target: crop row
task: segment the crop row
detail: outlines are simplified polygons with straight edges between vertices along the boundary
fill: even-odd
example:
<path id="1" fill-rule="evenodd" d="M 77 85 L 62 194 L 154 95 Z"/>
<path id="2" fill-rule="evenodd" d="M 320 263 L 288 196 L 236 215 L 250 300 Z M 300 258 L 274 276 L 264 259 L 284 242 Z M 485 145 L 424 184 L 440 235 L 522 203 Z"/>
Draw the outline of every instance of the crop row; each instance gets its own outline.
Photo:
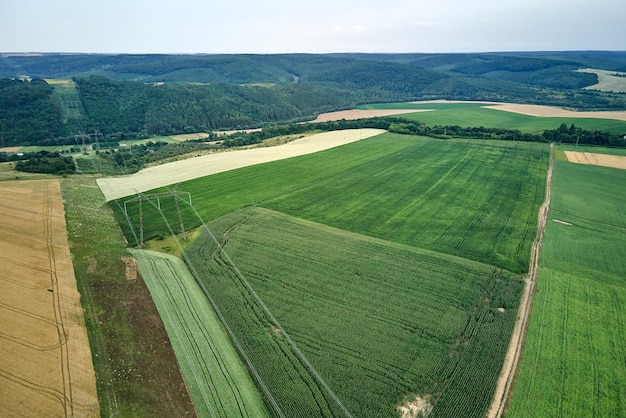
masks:
<path id="1" fill-rule="evenodd" d="M 396 405 L 407 395 L 413 393 L 431 394 L 438 414 L 449 415 L 448 411 L 461 400 L 471 415 L 479 416 L 487 407 L 501 366 L 516 312 L 521 283 L 516 276 L 498 271 L 492 267 L 430 252 L 423 252 L 299 220 L 272 211 L 249 209 L 231 214 L 209 225 L 223 240 L 224 248 L 253 289 L 353 416 L 393 416 Z M 185 251 L 245 348 L 286 415 L 330 416 L 342 415 L 325 392 L 296 357 L 280 332 L 269 324 L 258 304 L 207 236 L 201 236 Z M 296 396 L 298 403 L 289 403 Z"/>

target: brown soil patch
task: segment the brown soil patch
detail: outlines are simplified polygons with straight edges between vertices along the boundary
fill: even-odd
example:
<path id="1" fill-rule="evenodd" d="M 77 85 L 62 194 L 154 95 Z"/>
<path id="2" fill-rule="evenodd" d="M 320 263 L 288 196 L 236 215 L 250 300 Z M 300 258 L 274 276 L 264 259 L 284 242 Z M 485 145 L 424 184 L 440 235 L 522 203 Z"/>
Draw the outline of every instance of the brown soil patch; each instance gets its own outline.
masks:
<path id="1" fill-rule="evenodd" d="M 11 416 L 71 416 L 94 417 L 100 414 L 91 354 L 66 234 L 64 213 L 59 180 L 44 181 L 6 182 L 0 183 L 0 211 L 3 215 L 2 228 L 3 232 L 0 238 L 0 353 L 0 385 L 0 409 Z"/>
<path id="2" fill-rule="evenodd" d="M 86 257 L 87 263 L 88 261 L 87 273 L 92 274 L 96 271 L 97 267 L 97 261 L 95 257 L 93 256 L 88 256 L 90 257 Z"/>
<path id="3" fill-rule="evenodd" d="M 188 134 L 172 135 L 171 138 L 175 139 L 175 140 L 183 142 L 184 141 L 200 139 L 206 138 L 210 135 L 207 133 L 191 133 L 193 134 Z"/>
<path id="4" fill-rule="evenodd" d="M 430 402 L 430 396 L 421 397 L 417 394 L 415 398 L 407 400 L 404 404 L 397 407 L 397 409 L 400 413 L 401 418 L 425 418 L 432 412 L 433 406 Z"/>
<path id="5" fill-rule="evenodd" d="M 138 276 L 138 271 L 135 260 L 131 257 L 126 256 L 121 258 L 125 265 L 125 276 L 127 280 L 136 280 Z"/>
<path id="6" fill-rule="evenodd" d="M 0 152 L 12 153 L 16 153 L 20 151 L 23 147 L 19 146 L 14 146 L 16 147 L 6 147 L 0 148 Z"/>
<path id="7" fill-rule="evenodd" d="M 569 161 L 574 163 L 601 166 L 622 169 L 626 169 L 626 157 L 605 154 L 571 151 L 564 151 Z"/>
<path id="8" fill-rule="evenodd" d="M 255 128 L 251 129 L 234 130 L 220 131 L 215 131 L 214 133 L 219 136 L 226 135 L 231 135 L 233 134 L 242 132 L 247 133 L 258 132 L 262 131 L 262 128 Z"/>

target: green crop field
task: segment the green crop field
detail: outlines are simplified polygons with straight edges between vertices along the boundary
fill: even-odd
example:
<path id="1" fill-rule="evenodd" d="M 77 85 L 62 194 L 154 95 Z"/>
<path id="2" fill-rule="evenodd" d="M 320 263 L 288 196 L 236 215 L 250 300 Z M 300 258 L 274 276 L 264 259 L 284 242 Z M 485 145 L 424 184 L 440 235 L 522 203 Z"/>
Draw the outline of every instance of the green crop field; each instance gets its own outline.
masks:
<path id="1" fill-rule="evenodd" d="M 347 230 L 417 247 L 427 248 L 494 265 L 518 273 L 527 272 L 530 247 L 536 231 L 536 212 L 544 198 L 545 180 L 549 150 L 548 144 L 473 140 L 443 140 L 393 134 L 385 134 L 324 152 L 223 173 L 183 183 L 178 189 L 190 192 L 195 207 L 204 219 L 212 219 L 247 205 L 262 206 L 295 216 Z M 135 232 L 131 231 L 122 209 L 125 198 L 113 205 L 120 223 L 130 243 L 137 242 L 140 216 L 137 202 L 127 205 L 128 215 Z M 146 239 L 169 234 L 162 224 L 145 222 L 143 227 Z M 190 229 L 200 224 L 191 211 L 182 207 L 183 223 Z M 153 205 L 144 202 L 142 215 L 145 219 L 160 218 Z M 161 204 L 170 219 L 177 217 L 172 199 L 162 199 Z"/>
<path id="2" fill-rule="evenodd" d="M 626 170 L 622 170 L 556 161 L 552 186 L 552 202 L 541 252 L 539 276 L 523 359 L 508 415 L 512 417 L 539 416 L 569 416 L 616 417 L 626 415 L 626 325 L 624 321 L 626 310 L 626 203 Z"/>
<path id="3" fill-rule="evenodd" d="M 223 253 L 207 232 L 188 245 L 186 254 L 273 397 L 284 416 L 394 416 L 398 406 L 421 399 L 433 407 L 431 416 L 482 416 L 489 407 L 515 319 L 537 221 L 537 209 L 543 200 L 549 151 L 548 144 L 475 140 L 444 140 L 394 134 L 386 134 L 322 152 L 217 174 L 177 185 L 177 191 L 191 192 L 193 207 L 180 197 L 177 212 L 173 197 L 145 198 L 140 214 L 138 200 L 122 199 L 111 204 L 130 243 L 136 243 L 141 235 L 140 218 L 145 239 L 169 236 L 170 232 L 195 228 L 207 222 L 227 252 Z"/>
<path id="4" fill-rule="evenodd" d="M 154 252 L 138 250 L 131 250 L 131 254 L 136 258 L 138 267 L 156 305 L 163 321 L 199 416 L 224 417 L 240 416 L 245 417 L 261 417 L 268 416 L 264 403 L 221 323 L 203 292 L 181 259 L 176 257 Z"/>
<path id="5" fill-rule="evenodd" d="M 201 236 L 185 250 L 206 286 L 286 416 L 341 416 L 343 407 L 357 417 L 393 416 L 398 405 L 419 395 L 434 405 L 433 416 L 480 416 L 489 406 L 516 316 L 522 281 L 520 277 L 491 266 L 347 232 L 264 209 L 248 208 L 210 222 L 208 226 L 223 246 L 223 253 L 207 232 Z M 302 357 L 312 364 L 310 369 Z"/>
<path id="6" fill-rule="evenodd" d="M 362 109 L 406 109 L 429 110 L 411 114 L 405 114 L 400 117 L 418 121 L 424 123 L 429 126 L 442 125 L 469 127 L 481 127 L 511 129 L 518 129 L 523 132 L 538 133 L 548 129 L 557 129 L 563 122 L 568 126 L 573 125 L 588 130 L 597 130 L 619 134 L 626 132 L 626 122 L 617 120 L 585 118 L 557 117 L 536 117 L 506 111 L 484 108 L 485 104 L 475 103 L 391 103 L 389 104 L 374 104 L 358 106 Z"/>

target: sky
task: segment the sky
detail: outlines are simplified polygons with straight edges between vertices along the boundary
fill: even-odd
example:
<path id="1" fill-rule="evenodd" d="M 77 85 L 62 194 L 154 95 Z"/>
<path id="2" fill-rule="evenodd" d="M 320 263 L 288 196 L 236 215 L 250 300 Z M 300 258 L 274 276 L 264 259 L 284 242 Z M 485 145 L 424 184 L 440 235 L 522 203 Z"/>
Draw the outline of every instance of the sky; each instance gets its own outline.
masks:
<path id="1" fill-rule="evenodd" d="M 319 0 L 315 1 L 259 0 L 112 0 L 2 0 L 0 7 L 0 52 L 161 53 L 245 53 L 416 52 L 487 52 L 510 51 L 600 50 L 626 50 L 626 0 Z"/>

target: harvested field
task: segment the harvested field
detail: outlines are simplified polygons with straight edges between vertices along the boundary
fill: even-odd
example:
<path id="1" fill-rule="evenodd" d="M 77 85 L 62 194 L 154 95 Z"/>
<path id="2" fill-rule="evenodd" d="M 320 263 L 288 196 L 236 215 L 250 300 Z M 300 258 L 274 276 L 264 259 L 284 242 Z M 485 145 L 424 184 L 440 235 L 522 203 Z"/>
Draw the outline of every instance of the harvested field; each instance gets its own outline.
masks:
<path id="1" fill-rule="evenodd" d="M 259 132 L 263 129 L 261 128 L 255 128 L 251 129 L 235 130 L 219 131 L 215 131 L 214 133 L 219 136 L 226 135 L 231 135 L 237 133 L 243 132 L 246 133 Z"/>
<path id="2" fill-rule="evenodd" d="M 99 186 L 108 201 L 192 179 L 252 165 L 298 156 L 328 149 L 380 134 L 385 131 L 378 129 L 355 129 L 329 132 L 302 138 L 280 146 L 249 149 L 211 154 L 152 167 L 142 170 L 137 173 L 127 176 L 97 179 Z"/>
<path id="3" fill-rule="evenodd" d="M 492 106 L 488 106 L 493 109 L 517 113 L 538 117 L 559 117 L 582 118 L 588 118 L 611 119 L 626 121 L 626 111 L 572 111 L 556 107 L 535 105 L 517 104 L 510 104 L 505 103 Z"/>
<path id="4" fill-rule="evenodd" d="M 13 153 L 19 152 L 19 151 L 24 148 L 21 146 L 16 146 L 12 147 L 6 147 L 0 148 L 0 152 Z"/>
<path id="5" fill-rule="evenodd" d="M 347 110 L 327 113 L 319 115 L 316 119 L 312 121 L 313 123 L 322 122 L 335 121 L 344 119 L 349 120 L 397 115 L 400 114 L 422 112 L 429 110 L 411 109 L 371 109 L 369 110 L 353 109 L 351 110 Z"/>
<path id="6" fill-rule="evenodd" d="M 58 180 L 47 181 L 0 182 L 0 210 L 3 214 L 3 226 L 0 241 L 0 360 L 0 408 L 5 416 L 74 416 L 89 417 L 100 416 L 92 359 L 68 243 L 60 185 Z"/>
<path id="7" fill-rule="evenodd" d="M 626 92 L 626 73 L 622 72 L 604 70 L 598 69 L 587 68 L 578 70 L 576 71 L 581 72 L 596 74 L 598 78 L 598 83 L 584 88 L 587 90 L 595 90 L 611 92 L 622 93 Z"/>
<path id="8" fill-rule="evenodd" d="M 444 100 L 435 100 L 433 101 L 426 101 L 412 102 L 417 104 L 436 103 L 483 103 L 487 108 L 538 117 L 558 117 L 612 119 L 626 121 L 626 111 L 573 111 L 551 106 L 493 102 L 450 101 Z"/>
<path id="9" fill-rule="evenodd" d="M 622 169 L 626 169 L 626 157 L 613 155 L 584 152 L 570 151 L 564 151 L 569 161 L 574 163 L 601 166 Z"/>
<path id="10" fill-rule="evenodd" d="M 207 133 L 194 133 L 190 134 L 171 135 L 171 138 L 177 141 L 182 141 L 180 142 L 186 141 L 206 138 L 210 135 Z"/>

